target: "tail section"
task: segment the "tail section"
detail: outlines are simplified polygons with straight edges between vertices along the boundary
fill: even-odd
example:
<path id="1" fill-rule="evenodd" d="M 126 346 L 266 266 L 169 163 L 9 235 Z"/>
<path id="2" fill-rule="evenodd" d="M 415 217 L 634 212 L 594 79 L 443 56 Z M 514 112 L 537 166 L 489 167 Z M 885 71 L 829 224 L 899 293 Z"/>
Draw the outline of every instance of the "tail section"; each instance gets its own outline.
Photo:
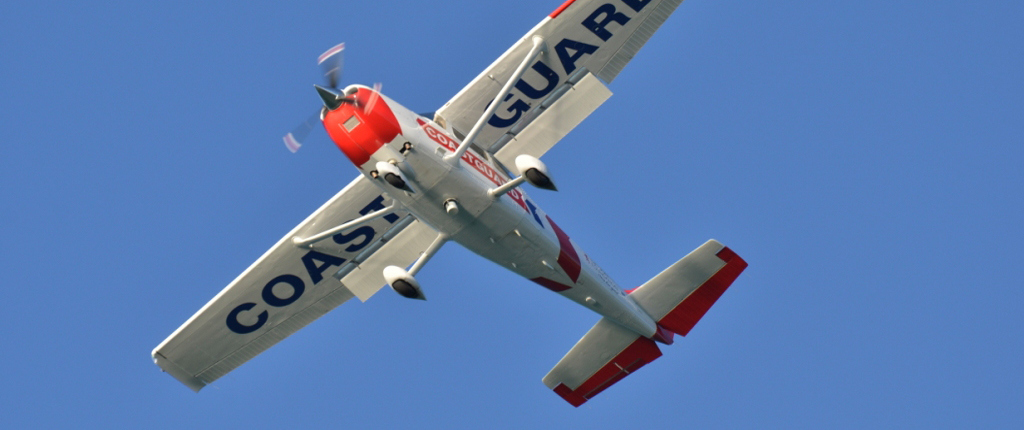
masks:
<path id="1" fill-rule="evenodd" d="M 731 250 L 715 240 L 710 240 L 638 288 L 630 292 L 630 296 L 662 327 L 685 337 L 694 326 L 747 266 L 746 262 Z"/>
<path id="2" fill-rule="evenodd" d="M 571 404 L 577 407 L 621 379 L 663 355 L 654 340 L 671 345 L 673 332 L 685 336 L 747 266 L 744 260 L 717 241 L 710 240 L 638 288 L 631 291 L 630 295 L 660 326 L 652 340 L 623 327 L 609 318 L 602 318 L 543 379 L 544 383 Z"/>
<path id="3" fill-rule="evenodd" d="M 544 383 L 571 404 L 577 407 L 621 379 L 663 355 L 655 342 L 632 331 L 607 318 L 602 318 L 543 379 Z"/>

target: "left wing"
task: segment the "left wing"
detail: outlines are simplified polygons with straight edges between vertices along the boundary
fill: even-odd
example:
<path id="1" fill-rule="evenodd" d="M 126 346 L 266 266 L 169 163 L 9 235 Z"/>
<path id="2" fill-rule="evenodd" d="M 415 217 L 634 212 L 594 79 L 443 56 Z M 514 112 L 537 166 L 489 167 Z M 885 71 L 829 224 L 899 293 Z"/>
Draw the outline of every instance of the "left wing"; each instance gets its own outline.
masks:
<path id="1" fill-rule="evenodd" d="M 404 211 L 396 209 L 367 224 L 338 233 L 309 247 L 300 247 L 293 242 L 294 237 L 305 238 L 327 230 L 369 213 L 386 209 L 389 202 L 380 189 L 362 175 L 351 183 L 284 237 L 156 348 L 151 355 L 158 366 L 195 391 L 224 375 L 354 296 L 364 301 L 385 285 L 382 270 L 385 265 L 409 266 L 436 237 L 436 232 Z"/>
<path id="2" fill-rule="evenodd" d="M 542 38 L 546 48 L 514 86 L 509 96 L 505 98 L 472 143 L 493 153 L 497 153 L 531 122 L 540 116 L 541 111 L 555 103 L 572 89 L 594 91 L 599 97 L 581 99 L 562 108 L 562 113 L 581 108 L 587 116 L 611 94 L 599 96 L 608 90 L 598 80 L 610 83 L 683 0 L 568 0 L 529 32 L 435 113 L 435 121 L 449 129 L 460 139 L 468 133 L 532 48 L 536 37 Z M 584 88 L 578 86 L 588 76 L 597 77 Z M 574 118 L 569 130 L 583 118 Z"/>

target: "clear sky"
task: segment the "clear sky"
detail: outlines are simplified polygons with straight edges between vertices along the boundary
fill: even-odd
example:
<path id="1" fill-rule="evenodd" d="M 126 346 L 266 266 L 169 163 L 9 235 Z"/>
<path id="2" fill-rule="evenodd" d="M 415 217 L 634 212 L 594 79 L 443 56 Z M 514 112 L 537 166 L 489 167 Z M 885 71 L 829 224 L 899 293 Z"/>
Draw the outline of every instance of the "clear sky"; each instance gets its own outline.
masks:
<path id="1" fill-rule="evenodd" d="M 1009 428 L 1024 422 L 1024 281 L 1024 148 L 1024 4 L 1007 1 L 686 1 L 612 84 L 613 97 L 544 158 L 561 191 L 527 191 L 624 288 L 639 285 L 711 237 L 721 240 L 751 265 L 687 338 L 662 349 L 666 355 L 575 410 L 539 381 L 599 317 L 450 243 L 419 275 L 430 301 L 410 301 L 386 289 L 366 303 L 349 302 L 197 394 L 158 370 L 148 353 L 293 226 L 353 178 L 357 172 L 321 131 L 295 156 L 285 149 L 280 136 L 318 109 L 316 55 L 340 41 L 348 42 L 344 83 L 384 82 L 383 92 L 416 111 L 434 111 L 559 4 L 562 0 L 277 2 L 56 2 L 41 0 L 0 2 L 0 119 L 5 141 L 0 159 L 3 307 L 0 313 L 0 427 L 7 428 L 856 428 Z"/>

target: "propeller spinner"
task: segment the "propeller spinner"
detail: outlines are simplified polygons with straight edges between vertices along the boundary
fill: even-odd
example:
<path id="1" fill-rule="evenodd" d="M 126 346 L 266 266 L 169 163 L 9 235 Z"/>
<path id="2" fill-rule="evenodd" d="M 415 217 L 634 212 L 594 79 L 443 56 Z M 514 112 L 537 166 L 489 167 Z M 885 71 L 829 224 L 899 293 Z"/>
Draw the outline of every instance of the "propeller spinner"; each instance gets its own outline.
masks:
<path id="1" fill-rule="evenodd" d="M 318 57 L 318 63 L 323 73 L 327 86 L 314 85 L 327 110 L 335 110 L 345 103 L 355 103 L 356 100 L 343 96 L 338 86 L 343 75 L 345 43 L 340 43 L 326 51 Z M 293 153 L 297 152 L 301 147 L 302 143 L 321 119 L 323 112 L 311 116 L 304 122 L 296 127 L 283 138 L 286 147 Z M 376 82 L 373 87 L 373 94 L 363 107 L 368 112 L 372 111 L 379 98 L 379 94 L 382 88 L 382 84 Z"/>

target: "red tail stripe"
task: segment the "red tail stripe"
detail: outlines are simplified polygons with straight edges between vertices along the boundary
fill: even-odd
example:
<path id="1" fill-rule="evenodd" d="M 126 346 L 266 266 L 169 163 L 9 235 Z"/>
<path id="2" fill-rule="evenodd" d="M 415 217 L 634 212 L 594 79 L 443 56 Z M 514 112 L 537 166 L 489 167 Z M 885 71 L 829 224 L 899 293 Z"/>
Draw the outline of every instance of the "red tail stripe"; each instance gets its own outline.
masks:
<path id="1" fill-rule="evenodd" d="M 654 341 L 644 337 L 638 337 L 637 339 L 577 388 L 573 390 L 564 384 L 560 384 L 553 390 L 569 403 L 577 407 L 581 405 L 621 379 L 660 357 L 662 353 Z"/>
<path id="2" fill-rule="evenodd" d="M 746 262 L 734 252 L 726 247 L 716 255 L 721 259 L 726 262 L 725 266 L 692 293 L 657 323 L 668 329 L 683 336 L 687 335 L 694 326 L 706 313 L 747 266 Z"/>

